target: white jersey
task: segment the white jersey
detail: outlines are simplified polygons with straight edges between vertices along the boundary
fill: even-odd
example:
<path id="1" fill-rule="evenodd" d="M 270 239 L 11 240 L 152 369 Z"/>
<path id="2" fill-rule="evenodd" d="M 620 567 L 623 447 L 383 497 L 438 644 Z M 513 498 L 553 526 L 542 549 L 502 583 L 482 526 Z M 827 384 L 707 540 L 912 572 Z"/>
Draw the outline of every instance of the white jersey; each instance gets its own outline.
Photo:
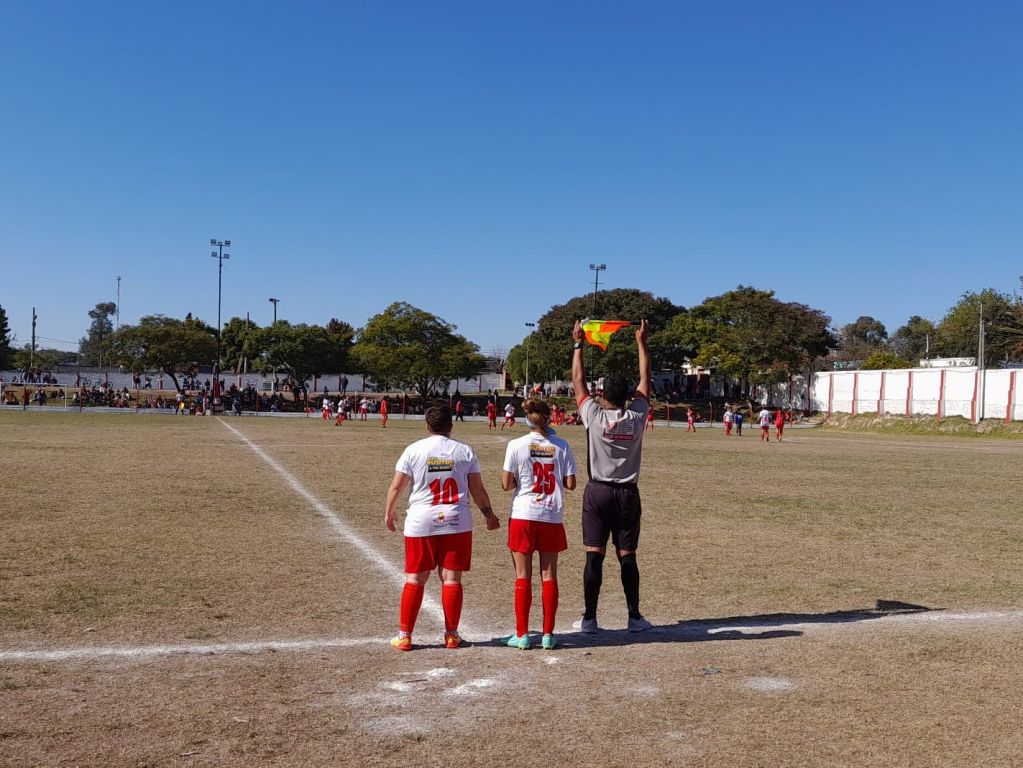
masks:
<path id="1" fill-rule="evenodd" d="M 766 409 L 763 409 L 759 412 L 758 416 L 759 426 L 766 427 L 770 426 L 771 416 L 770 411 Z"/>
<path id="2" fill-rule="evenodd" d="M 514 417 L 515 413 L 515 407 L 510 403 L 505 406 L 505 417 L 509 419 Z"/>
<path id="3" fill-rule="evenodd" d="M 480 466 L 474 450 L 469 446 L 443 435 L 432 435 L 407 446 L 397 463 L 394 470 L 409 476 L 412 481 L 404 527 L 404 536 L 415 537 L 461 533 L 472 530 L 473 524 L 469 500 L 468 475 L 480 473 Z"/>
<path id="4" fill-rule="evenodd" d="M 563 523 L 563 501 L 562 490 L 565 477 L 576 474 L 575 459 L 570 445 L 551 431 L 546 437 L 535 431 L 508 443 L 503 470 L 513 473 L 517 480 L 517 490 L 511 504 L 511 518 L 553 523 Z"/>

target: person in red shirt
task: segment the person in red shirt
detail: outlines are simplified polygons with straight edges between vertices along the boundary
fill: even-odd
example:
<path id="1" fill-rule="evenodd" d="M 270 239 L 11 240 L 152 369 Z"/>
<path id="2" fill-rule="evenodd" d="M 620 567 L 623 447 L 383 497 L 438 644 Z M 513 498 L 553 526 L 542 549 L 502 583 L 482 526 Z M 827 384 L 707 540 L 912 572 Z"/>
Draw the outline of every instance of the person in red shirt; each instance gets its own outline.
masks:
<path id="1" fill-rule="evenodd" d="M 388 402 L 385 396 L 380 402 L 379 412 L 381 417 L 381 424 L 382 428 L 386 428 L 388 419 Z"/>
<path id="2" fill-rule="evenodd" d="M 492 401 L 488 401 L 486 407 L 486 413 L 488 421 L 488 429 L 497 429 L 496 420 L 496 404 Z"/>
<path id="3" fill-rule="evenodd" d="M 651 431 L 654 427 L 654 415 L 652 407 L 647 414 L 645 428 L 646 431 Z"/>
<path id="4" fill-rule="evenodd" d="M 463 405 L 461 400 L 456 400 L 454 406 L 454 417 L 456 421 L 460 421 L 464 422 L 464 416 Z"/>
<path id="5" fill-rule="evenodd" d="M 776 440 L 781 442 L 785 423 L 785 415 L 783 410 L 779 408 L 776 412 L 775 418 Z"/>

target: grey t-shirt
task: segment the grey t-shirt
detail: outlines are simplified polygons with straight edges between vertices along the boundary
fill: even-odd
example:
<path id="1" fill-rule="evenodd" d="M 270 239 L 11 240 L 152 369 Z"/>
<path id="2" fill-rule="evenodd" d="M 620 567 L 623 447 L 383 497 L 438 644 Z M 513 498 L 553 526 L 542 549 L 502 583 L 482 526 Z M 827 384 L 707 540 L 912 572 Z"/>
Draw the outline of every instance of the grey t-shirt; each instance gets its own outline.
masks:
<path id="1" fill-rule="evenodd" d="M 604 482 L 619 483 L 638 483 L 641 455 L 641 446 L 649 403 L 644 397 L 637 397 L 626 409 L 608 410 L 603 408 L 592 398 L 586 398 L 579 410 L 583 425 L 587 428 L 588 456 L 588 472 L 590 479 Z"/>

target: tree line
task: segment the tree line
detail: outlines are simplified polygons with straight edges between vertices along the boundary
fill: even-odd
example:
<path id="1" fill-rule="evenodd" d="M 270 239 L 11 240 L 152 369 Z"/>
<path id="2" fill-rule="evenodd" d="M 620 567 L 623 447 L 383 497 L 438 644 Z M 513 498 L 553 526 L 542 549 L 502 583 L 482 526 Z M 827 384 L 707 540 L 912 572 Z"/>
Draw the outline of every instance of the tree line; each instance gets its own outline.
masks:
<path id="1" fill-rule="evenodd" d="M 771 384 L 827 367 L 894 368 L 915 366 L 923 356 L 976 356 L 982 315 L 986 337 L 984 365 L 993 367 L 1023 360 L 1023 298 L 991 289 L 964 293 L 937 323 L 915 314 L 891 334 L 880 320 L 865 315 L 837 329 L 824 312 L 801 303 L 780 301 L 772 291 L 742 285 L 688 309 L 645 291 L 623 288 L 575 297 L 548 310 L 525 337 L 507 353 L 506 366 L 514 380 L 536 382 L 567 378 L 571 360 L 571 328 L 576 319 L 587 317 L 650 321 L 650 351 L 656 368 L 675 371 L 688 361 L 740 382 L 745 393 L 760 384 Z M 412 390 L 425 395 L 449 380 L 476 376 L 487 364 L 478 347 L 443 319 L 404 302 L 393 303 L 359 329 L 336 318 L 323 325 L 289 323 L 285 319 L 264 327 L 235 316 L 223 325 L 219 346 L 216 329 L 189 314 L 183 320 L 155 314 L 115 330 L 111 320 L 117 305 L 102 301 L 89 311 L 90 325 L 79 345 L 77 364 L 118 367 L 131 372 L 162 371 L 178 386 L 178 377 L 218 363 L 221 370 L 275 373 L 301 383 L 323 373 L 362 372 L 383 388 Z M 30 368 L 52 369 L 72 353 L 46 349 L 12 348 L 6 312 L 0 306 L 0 368 Z M 614 371 L 628 372 L 635 359 L 635 339 L 623 333 L 604 351 L 591 347 L 588 369 L 595 378 Z"/>

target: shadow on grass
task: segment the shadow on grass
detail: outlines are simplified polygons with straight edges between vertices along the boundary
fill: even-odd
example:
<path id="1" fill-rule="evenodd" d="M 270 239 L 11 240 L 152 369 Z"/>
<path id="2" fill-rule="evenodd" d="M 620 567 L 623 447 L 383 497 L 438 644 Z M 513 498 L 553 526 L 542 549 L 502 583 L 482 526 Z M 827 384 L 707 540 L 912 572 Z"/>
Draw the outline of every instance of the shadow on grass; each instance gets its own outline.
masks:
<path id="1" fill-rule="evenodd" d="M 878 599 L 874 608 L 867 608 L 815 613 L 779 613 L 679 621 L 674 624 L 657 625 L 645 632 L 633 633 L 625 629 L 602 629 L 597 634 L 569 633 L 557 635 L 559 647 L 567 649 L 594 647 L 607 647 L 659 643 L 669 643 L 764 640 L 802 636 L 804 632 L 796 628 L 801 625 L 831 625 L 863 622 L 894 615 L 915 614 L 941 610 L 904 602 Z M 500 639 L 495 639 L 491 644 L 500 645 Z"/>

